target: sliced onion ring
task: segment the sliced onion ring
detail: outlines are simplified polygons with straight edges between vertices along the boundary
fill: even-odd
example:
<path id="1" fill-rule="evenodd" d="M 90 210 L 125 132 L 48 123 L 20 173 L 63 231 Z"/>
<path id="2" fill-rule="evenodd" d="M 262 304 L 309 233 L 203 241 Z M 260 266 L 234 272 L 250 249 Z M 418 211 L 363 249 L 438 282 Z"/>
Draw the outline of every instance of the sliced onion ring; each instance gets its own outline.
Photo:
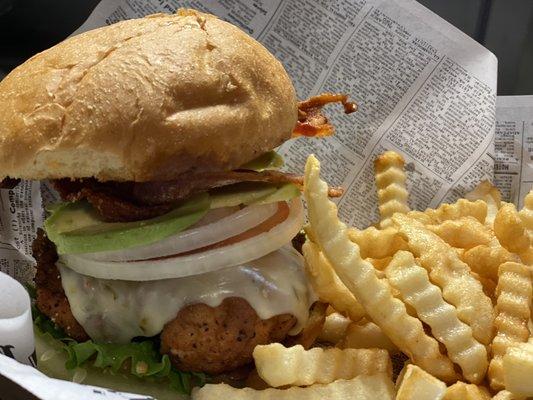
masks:
<path id="1" fill-rule="evenodd" d="M 261 205 L 252 205 L 222 218 L 215 222 L 206 225 L 202 224 L 202 220 L 195 226 L 159 241 L 147 245 L 118 250 L 78 254 L 82 258 L 99 261 L 129 261 L 144 260 L 152 258 L 169 256 L 187 252 L 213 244 L 237 235 L 261 223 L 276 213 L 277 209 L 276 203 Z M 203 218 L 209 217 L 209 213 Z"/>
<path id="2" fill-rule="evenodd" d="M 242 264 L 266 255 L 280 248 L 289 242 L 299 231 L 303 223 L 303 208 L 300 198 L 296 198 L 290 201 L 289 215 L 285 220 L 268 231 L 233 244 L 187 255 L 148 260 L 124 262 L 115 262 L 91 260 L 74 254 L 66 254 L 59 257 L 58 263 L 70 268 L 79 273 L 102 279 L 114 279 L 134 281 L 146 281 L 181 277 L 200 274 Z"/>

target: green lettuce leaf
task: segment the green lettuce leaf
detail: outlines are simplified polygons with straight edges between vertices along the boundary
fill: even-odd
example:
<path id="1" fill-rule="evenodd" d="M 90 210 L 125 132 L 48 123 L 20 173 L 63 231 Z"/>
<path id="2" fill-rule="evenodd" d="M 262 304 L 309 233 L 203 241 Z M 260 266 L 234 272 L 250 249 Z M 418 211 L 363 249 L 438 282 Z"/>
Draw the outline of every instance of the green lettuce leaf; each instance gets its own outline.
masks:
<path id="1" fill-rule="evenodd" d="M 37 307 L 33 306 L 32 313 L 34 320 L 34 327 L 37 333 L 56 341 L 67 354 L 65 365 L 66 370 L 73 370 L 79 367 L 91 366 L 98 369 L 116 372 L 128 373 L 136 377 L 152 382 L 159 382 L 164 385 L 179 393 L 190 394 L 193 386 L 202 386 L 208 381 L 208 377 L 202 373 L 194 373 L 178 371 L 171 363 L 168 355 L 161 355 L 158 350 L 158 338 L 145 338 L 125 344 L 109 344 L 95 343 L 91 340 L 81 343 L 70 338 L 46 316 L 39 311 Z M 28 285 L 28 291 L 31 297 L 35 299 L 35 289 Z"/>
<path id="2" fill-rule="evenodd" d="M 68 343 L 65 348 L 69 355 L 65 367 L 71 370 L 85 365 L 89 365 L 101 369 L 109 369 L 114 372 L 126 371 L 139 378 L 149 378 L 159 380 L 168 380 L 169 387 L 181 393 L 190 393 L 193 385 L 198 386 L 207 381 L 204 374 L 182 372 L 173 368 L 167 355 L 161 355 L 158 351 L 155 341 L 148 339 L 142 341 L 125 344 L 107 344 L 95 343 L 90 340 L 82 343 L 74 342 Z"/>

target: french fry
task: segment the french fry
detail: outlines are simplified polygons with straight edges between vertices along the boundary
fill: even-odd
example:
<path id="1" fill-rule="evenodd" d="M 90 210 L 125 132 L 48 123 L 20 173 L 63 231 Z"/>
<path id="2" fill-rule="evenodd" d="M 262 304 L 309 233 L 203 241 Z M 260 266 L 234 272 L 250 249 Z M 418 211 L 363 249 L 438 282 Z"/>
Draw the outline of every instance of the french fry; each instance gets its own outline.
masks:
<path id="1" fill-rule="evenodd" d="M 447 220 L 455 220 L 466 217 L 472 217 L 483 223 L 485 222 L 487 214 L 487 204 L 481 200 L 471 201 L 464 199 L 459 199 L 456 203 L 450 204 L 443 203 L 436 209 L 428 209 L 423 212 L 417 211 L 412 211 L 406 214 L 411 218 L 414 219 L 424 224 L 439 224 Z"/>
<path id="2" fill-rule="evenodd" d="M 492 400 L 521 400 L 525 398 L 521 396 L 518 396 L 506 390 L 503 390 L 499 392 L 494 396 L 493 395 Z"/>
<path id="3" fill-rule="evenodd" d="M 498 270 L 500 265 L 508 261 L 520 262 L 521 261 L 519 256 L 510 252 L 500 245 L 499 241 L 495 237 L 486 245 L 480 245 L 466 251 L 461 259 L 470 267 L 472 271 L 487 279 L 497 282 L 498 278 Z"/>
<path id="4" fill-rule="evenodd" d="M 474 339 L 470 327 L 458 319 L 456 309 L 444 301 L 440 289 L 431 283 L 426 270 L 416 264 L 412 254 L 405 251 L 399 251 L 393 258 L 385 272 L 392 286 L 399 290 L 403 300 L 415 309 L 420 320 L 429 325 L 435 338 L 445 345 L 450 359 L 461 367 L 464 378 L 473 383 L 480 383 L 484 376 L 488 365 L 486 348 Z"/>
<path id="5" fill-rule="evenodd" d="M 452 247 L 453 251 L 455 251 L 458 257 L 462 260 L 463 257 L 466 251 L 464 248 Z"/>
<path id="6" fill-rule="evenodd" d="M 329 343 L 336 344 L 342 340 L 346 335 L 347 328 L 351 324 L 351 320 L 337 312 L 333 312 L 332 314 L 326 316 L 326 319 L 322 331 L 318 337 L 319 341 Z"/>
<path id="7" fill-rule="evenodd" d="M 408 193 L 406 186 L 406 176 L 404 168 L 405 161 L 401 155 L 392 151 L 386 151 L 375 159 L 374 163 L 375 171 L 375 179 L 378 197 L 379 210 L 381 218 L 380 225 L 383 228 L 391 225 L 391 218 L 394 213 L 405 213 L 409 211 L 409 207 L 407 203 Z"/>
<path id="8" fill-rule="evenodd" d="M 378 229 L 372 226 L 363 230 L 359 230 L 351 227 L 348 232 L 350 239 L 360 247 L 360 254 L 363 259 L 368 258 L 381 259 L 393 256 L 398 250 L 407 250 L 407 244 L 395 228 L 390 227 L 383 229 Z"/>
<path id="9" fill-rule="evenodd" d="M 443 400 L 490 400 L 491 396 L 488 390 L 484 387 L 479 386 L 472 384 L 467 384 L 463 382 L 458 382 L 453 385 L 447 388 L 445 395 Z"/>
<path id="10" fill-rule="evenodd" d="M 487 345 L 492 341 L 494 314 L 491 299 L 484 294 L 482 285 L 470 274 L 469 266 L 461 261 L 455 251 L 438 236 L 424 227 L 421 223 L 401 214 L 397 214 L 392 218 L 399 230 L 406 237 L 411 252 L 420 259 L 421 265 L 428 271 L 432 282 L 436 283 L 442 290 L 443 296 L 446 301 L 456 307 L 459 319 L 471 327 L 475 339 L 483 344 Z"/>
<path id="11" fill-rule="evenodd" d="M 359 375 L 371 375 L 379 373 L 385 373 L 392 377 L 392 366 L 388 351 L 379 349 L 347 349 L 329 348 L 325 349 L 317 347 L 306 351 L 302 346 L 285 347 L 279 343 L 256 346 L 253 352 L 253 356 L 257 371 L 260 377 L 272 387 L 279 387 L 288 385 L 295 386 L 308 386 L 316 383 L 325 384 L 341 379 L 352 379 Z"/>
<path id="12" fill-rule="evenodd" d="M 530 334 L 528 326 L 532 296 L 532 287 L 531 276 L 528 268 L 522 264 L 511 262 L 506 262 L 500 266 L 499 273 L 499 279 L 497 289 L 497 306 L 496 304 L 497 315 L 495 322 L 497 332 L 492 344 L 492 349 L 493 359 L 491 360 L 488 374 L 489 376 L 491 388 L 495 390 L 505 389 L 503 365 L 503 358 L 508 348 L 522 342 L 527 342 Z"/>
<path id="13" fill-rule="evenodd" d="M 533 236 L 533 189 L 524 197 L 524 203 L 523 208 L 519 211 L 519 215 L 525 228 L 526 228 L 530 236 Z"/>
<path id="14" fill-rule="evenodd" d="M 357 349 L 372 348 L 387 349 L 391 354 L 395 354 L 400 351 L 375 323 L 368 321 L 364 322 L 360 321 L 357 323 L 351 323 L 346 329 L 344 338 L 338 343 L 338 347 L 343 348 L 352 348 Z"/>
<path id="15" fill-rule="evenodd" d="M 480 282 L 483 288 L 485 295 L 491 299 L 494 305 L 496 296 L 495 296 L 497 284 L 492 280 L 478 274 L 474 272 L 471 272 L 471 275 Z"/>
<path id="16" fill-rule="evenodd" d="M 385 270 L 392 258 L 393 257 L 387 257 L 385 258 L 378 259 L 372 258 L 367 258 L 366 260 L 372 264 L 376 270 L 383 271 Z"/>
<path id="17" fill-rule="evenodd" d="M 503 358 L 503 371 L 505 386 L 506 389 L 517 395 L 528 396 L 533 396 L 533 342 L 527 342 L 509 348 Z"/>
<path id="18" fill-rule="evenodd" d="M 490 229 L 473 217 L 464 217 L 456 220 L 448 220 L 436 225 L 426 225 L 427 229 L 438 235 L 442 239 L 451 246 L 456 248 L 469 249 L 479 245 L 487 245 L 493 237 Z"/>
<path id="19" fill-rule="evenodd" d="M 399 377 L 397 384 L 397 389 L 396 400 L 438 400 L 442 399 L 446 391 L 446 384 L 434 377 L 415 365 L 408 364 L 404 369 L 400 375 L 401 381 Z"/>
<path id="20" fill-rule="evenodd" d="M 409 212 L 407 215 L 411 218 L 416 220 L 425 225 L 437 224 L 438 222 L 434 220 L 427 214 L 425 213 L 430 209 L 427 209 L 426 212 L 414 210 Z"/>
<path id="21" fill-rule="evenodd" d="M 361 258 L 358 246 L 349 239 L 346 226 L 337 218 L 337 206 L 327 198 L 327 184 L 320 179 L 320 164 L 314 156 L 310 156 L 306 163 L 304 183 L 304 191 L 308 207 L 308 214 L 313 237 L 317 242 L 344 284 L 355 296 L 371 319 L 376 323 L 398 348 L 408 355 L 412 361 L 443 381 L 453 381 L 456 376 L 451 361 L 441 353 L 437 341 L 426 334 L 420 321 L 408 315 L 405 306 L 400 300 L 393 297 L 390 286 L 386 280 L 378 278 L 372 265 Z"/>
<path id="22" fill-rule="evenodd" d="M 365 311 L 353 295 L 341 281 L 326 258 L 320 252 L 318 247 L 312 242 L 307 240 L 302 247 L 302 250 L 306 261 L 305 266 L 307 274 L 314 289 L 321 301 L 328 303 L 337 311 L 346 315 L 353 321 L 358 321 L 365 315 Z"/>
<path id="23" fill-rule="evenodd" d="M 235 400 L 321 400 L 325 399 L 338 400 L 348 399 L 369 400 L 393 400 L 394 396 L 394 389 L 393 384 L 389 376 L 384 373 L 372 375 L 362 375 L 350 380 L 340 380 L 324 385 L 318 384 L 303 388 L 299 387 L 293 387 L 284 390 L 271 388 L 263 390 L 256 390 L 248 388 L 240 389 L 234 388 L 226 384 L 208 384 L 200 388 L 193 389 L 192 400 L 218 400 L 222 399 Z"/>
<path id="24" fill-rule="evenodd" d="M 484 180 L 477 185 L 473 190 L 465 195 L 466 199 L 471 201 L 482 200 L 487 204 L 487 216 L 485 222 L 486 225 L 492 227 L 494 219 L 501 205 L 501 194 L 499 190 L 490 182 L 488 180 Z"/>
<path id="25" fill-rule="evenodd" d="M 494 232 L 501 245 L 511 252 L 518 254 L 523 262 L 527 264 L 533 263 L 533 249 L 531 246 L 530 236 L 519 215 L 514 204 L 507 203 L 503 203 L 496 216 L 494 222 Z"/>

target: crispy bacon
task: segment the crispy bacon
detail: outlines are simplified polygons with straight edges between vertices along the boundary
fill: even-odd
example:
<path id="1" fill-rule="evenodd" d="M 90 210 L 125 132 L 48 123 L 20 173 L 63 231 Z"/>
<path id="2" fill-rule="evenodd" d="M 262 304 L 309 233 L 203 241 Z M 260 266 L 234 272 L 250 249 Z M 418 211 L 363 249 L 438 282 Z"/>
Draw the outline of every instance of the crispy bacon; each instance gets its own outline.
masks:
<path id="1" fill-rule="evenodd" d="M 291 182 L 299 186 L 303 183 L 301 177 L 291 174 L 272 170 L 268 170 L 260 172 L 240 170 L 230 171 L 203 173 L 184 174 L 183 177 L 171 181 L 134 183 L 132 194 L 134 199 L 144 204 L 152 205 L 173 202 L 186 198 L 192 194 L 209 190 L 215 188 L 242 182 L 262 182 L 278 184 Z"/>
<path id="2" fill-rule="evenodd" d="M 133 189 L 133 197 L 144 204 L 162 204 L 179 200 L 185 198 L 194 193 L 200 192 L 215 188 L 242 182 L 261 182 L 278 184 L 291 183 L 303 188 L 303 177 L 296 175 L 273 170 L 267 170 L 259 172 L 242 170 L 233 171 L 190 174 L 180 179 L 171 181 L 135 183 Z M 337 197 L 341 196 L 343 192 L 342 188 L 330 188 L 330 197 Z"/>
<path id="3" fill-rule="evenodd" d="M 330 136 L 334 131 L 334 127 L 329 123 L 327 117 L 322 112 L 322 107 L 330 103 L 341 102 L 347 115 L 357 110 L 357 104 L 354 102 L 348 102 L 348 95 L 339 94 L 325 93 L 320 95 L 312 97 L 298 104 L 298 121 L 296 126 L 293 131 L 292 137 L 306 136 L 309 137 L 319 137 Z"/>
<path id="4" fill-rule="evenodd" d="M 141 220 L 155 217 L 169 211 L 180 201 L 194 194 L 207 191 L 211 189 L 242 182 L 262 182 L 278 184 L 293 183 L 302 189 L 304 177 L 278 171 L 270 170 L 259 172 L 244 170 L 234 171 L 184 174 L 181 178 L 169 181 L 135 182 L 99 182 L 94 179 L 86 179 L 74 181 L 63 179 L 54 181 L 54 186 L 63 200 L 76 201 L 84 199 L 91 203 L 104 220 L 110 222 L 123 222 Z M 329 188 L 330 197 L 340 197 L 343 192 L 342 188 Z"/>
<path id="5" fill-rule="evenodd" d="M 109 183 L 99 183 L 93 179 L 89 179 L 78 181 L 71 181 L 68 179 L 54 180 L 54 186 L 63 200 L 72 201 L 87 200 L 104 220 L 108 222 L 127 222 L 148 219 L 167 213 L 173 208 L 173 204 L 147 205 L 138 204 L 128 199 L 124 183 L 117 183 L 115 188 L 111 189 Z"/>

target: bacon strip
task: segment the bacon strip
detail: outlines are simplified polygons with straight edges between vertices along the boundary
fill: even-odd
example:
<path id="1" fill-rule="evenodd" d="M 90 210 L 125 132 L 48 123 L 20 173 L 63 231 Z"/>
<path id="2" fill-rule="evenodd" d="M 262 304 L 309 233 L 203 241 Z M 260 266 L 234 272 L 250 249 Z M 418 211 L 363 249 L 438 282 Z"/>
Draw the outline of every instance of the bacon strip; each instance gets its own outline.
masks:
<path id="1" fill-rule="evenodd" d="M 280 184 L 289 182 L 301 186 L 303 182 L 302 177 L 277 171 L 269 170 L 260 172 L 250 171 L 238 170 L 236 171 L 230 171 L 189 174 L 180 178 L 171 181 L 135 183 L 133 189 L 133 198 L 142 203 L 151 205 L 172 202 L 183 199 L 193 194 L 215 188 L 242 182 L 262 182 Z"/>
<path id="2" fill-rule="evenodd" d="M 325 93 L 310 98 L 298 103 L 298 122 L 292 133 L 292 137 L 306 136 L 309 137 L 323 137 L 332 135 L 334 131 L 333 125 L 329 124 L 327 117 L 322 112 L 322 107 L 330 103 L 340 102 L 343 105 L 345 114 L 354 113 L 357 109 L 357 104 L 354 102 L 348 102 L 348 95 L 339 94 Z"/>
<path id="3" fill-rule="evenodd" d="M 68 201 L 77 201 L 85 199 L 92 205 L 105 222 L 128 222 L 153 218 L 168 212 L 173 208 L 173 204 L 163 204 L 154 206 L 150 205 L 140 205 L 124 198 L 108 189 L 106 184 L 99 184 L 95 180 L 71 181 L 67 179 L 53 181 L 55 189 L 59 192 L 62 199 Z M 123 184 L 118 183 L 119 186 Z"/>
<path id="4" fill-rule="evenodd" d="M 54 181 L 54 186 L 64 200 L 71 201 L 86 200 L 91 203 L 104 220 L 110 222 L 126 222 L 152 218 L 167 213 L 180 201 L 194 194 L 207 191 L 211 189 L 242 182 L 261 182 L 277 184 L 292 183 L 301 188 L 303 187 L 303 177 L 274 170 L 268 170 L 260 172 L 241 170 L 234 171 L 185 174 L 176 180 L 168 181 L 136 182 L 99 182 L 93 179 L 87 179 L 75 181 L 64 179 Z M 330 197 L 340 197 L 343 192 L 343 188 L 329 188 Z"/>
<path id="5" fill-rule="evenodd" d="M 233 171 L 190 174 L 178 180 L 159 182 L 151 182 L 135 183 L 133 190 L 133 197 L 144 204 L 162 204 L 179 200 L 185 198 L 194 193 L 242 182 L 261 182 L 278 184 L 291 183 L 303 188 L 303 177 L 296 175 L 273 170 L 267 170 L 259 172 L 251 171 L 237 170 Z M 343 192 L 342 188 L 331 188 L 330 193 L 331 197 L 337 197 L 341 196 Z"/>

